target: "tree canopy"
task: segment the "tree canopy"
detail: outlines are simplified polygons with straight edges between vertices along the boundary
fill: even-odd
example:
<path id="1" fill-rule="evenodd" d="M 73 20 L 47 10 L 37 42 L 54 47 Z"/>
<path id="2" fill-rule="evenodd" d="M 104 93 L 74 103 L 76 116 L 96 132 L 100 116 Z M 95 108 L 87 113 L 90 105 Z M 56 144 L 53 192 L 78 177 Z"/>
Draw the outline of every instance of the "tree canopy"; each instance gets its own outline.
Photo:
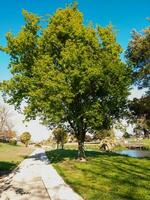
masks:
<path id="1" fill-rule="evenodd" d="M 132 34 L 132 38 L 128 45 L 128 47 L 126 51 L 126 57 L 129 63 L 133 66 L 134 72 L 133 74 L 135 78 L 135 82 L 141 87 L 146 87 L 150 88 L 150 26 L 146 28 L 145 28 L 142 33 L 140 33 L 134 30 Z"/>
<path id="2" fill-rule="evenodd" d="M 31 138 L 31 134 L 28 132 L 23 132 L 20 137 L 20 141 L 24 144 L 27 146 L 25 147 L 27 147 Z"/>
<path id="3" fill-rule="evenodd" d="M 126 51 L 126 57 L 128 61 L 133 67 L 134 83 L 138 85 L 140 89 L 141 88 L 146 88 L 148 89 L 145 95 L 140 99 L 134 99 L 131 103 L 130 101 L 130 106 L 129 106 L 133 114 L 133 115 L 137 121 L 138 127 L 139 127 L 144 130 L 144 132 L 147 136 L 147 129 L 150 129 L 150 26 L 143 30 L 143 33 L 139 33 L 135 31 L 133 31 L 132 38 L 128 45 L 128 47 Z"/>
<path id="4" fill-rule="evenodd" d="M 129 93 L 128 91 L 131 81 L 131 71 L 127 65 L 121 61 L 120 56 L 122 49 L 116 40 L 116 36 L 111 24 L 106 27 L 98 26 L 95 28 L 90 25 L 85 26 L 83 22 L 83 16 L 76 6 L 68 6 L 64 9 L 58 9 L 49 20 L 47 27 L 43 28 L 39 26 L 40 19 L 37 15 L 23 11 L 25 19 L 25 25 L 15 37 L 12 33 L 7 33 L 7 46 L 1 49 L 10 55 L 10 62 L 9 67 L 13 76 L 10 80 L 3 82 L 2 87 L 4 94 L 7 95 L 9 104 L 14 104 L 18 109 L 23 101 L 26 105 L 24 112 L 25 116 L 29 119 L 33 119 L 38 116 L 48 126 L 55 125 L 59 123 L 65 124 L 75 135 L 79 143 L 81 153 L 86 132 L 92 130 L 109 129 L 115 120 L 121 117 L 126 104 L 126 100 Z"/>
<path id="5" fill-rule="evenodd" d="M 131 110 L 134 117 L 134 119 L 137 123 L 137 126 L 144 131 L 145 135 L 149 134 L 146 132 L 150 132 L 150 131 L 148 131 L 150 128 L 150 95 L 146 95 L 139 99 L 132 99 L 134 100 L 130 102 L 130 110 Z"/>

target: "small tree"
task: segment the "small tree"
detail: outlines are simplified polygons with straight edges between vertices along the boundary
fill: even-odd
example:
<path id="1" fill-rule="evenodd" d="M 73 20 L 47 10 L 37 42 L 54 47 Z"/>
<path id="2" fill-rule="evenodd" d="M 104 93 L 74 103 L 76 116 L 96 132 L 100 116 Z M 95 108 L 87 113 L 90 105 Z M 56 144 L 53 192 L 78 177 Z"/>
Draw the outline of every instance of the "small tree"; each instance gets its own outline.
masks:
<path id="1" fill-rule="evenodd" d="M 25 132 L 21 134 L 23 135 L 20 136 L 20 140 L 24 145 L 25 143 L 26 148 L 27 147 L 31 138 L 31 134 L 29 132 Z"/>
<path id="2" fill-rule="evenodd" d="M 53 131 L 53 135 L 55 140 L 57 144 L 57 150 L 59 148 L 59 144 L 60 144 L 62 149 L 64 149 L 64 145 L 67 141 L 67 135 L 66 131 L 62 128 L 55 128 Z"/>
<path id="3" fill-rule="evenodd" d="M 0 137 L 3 138 L 4 141 L 9 140 L 17 135 L 16 134 L 12 129 L 13 127 L 12 119 L 11 121 L 12 114 L 8 107 L 6 105 L 2 105 L 1 103 L 0 108 Z"/>

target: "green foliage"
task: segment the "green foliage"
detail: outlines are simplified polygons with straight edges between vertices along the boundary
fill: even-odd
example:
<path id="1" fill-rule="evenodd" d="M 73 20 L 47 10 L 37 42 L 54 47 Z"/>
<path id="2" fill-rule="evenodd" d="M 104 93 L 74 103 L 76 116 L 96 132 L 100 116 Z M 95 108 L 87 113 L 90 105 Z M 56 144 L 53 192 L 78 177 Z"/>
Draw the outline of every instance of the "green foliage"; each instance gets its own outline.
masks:
<path id="1" fill-rule="evenodd" d="M 135 31 L 133 31 L 132 38 L 133 39 L 129 42 L 128 47 L 126 51 L 126 57 L 129 62 L 133 65 L 134 70 L 134 74 L 135 79 L 140 87 L 148 87 L 150 88 L 150 49 L 150 26 L 146 28 L 145 28 L 142 34 Z"/>
<path id="2" fill-rule="evenodd" d="M 29 142 L 31 138 L 31 134 L 29 132 L 25 132 L 21 134 L 23 135 L 20 136 L 20 141 L 27 146 L 25 147 L 27 147 Z"/>
<path id="3" fill-rule="evenodd" d="M 17 144 L 17 140 L 15 139 L 10 139 L 9 142 L 9 144 L 16 146 Z"/>
<path id="4" fill-rule="evenodd" d="M 54 137 L 54 141 L 55 140 L 57 144 L 57 149 L 59 146 L 60 143 L 62 150 L 64 147 L 64 145 L 67 141 L 67 133 L 63 128 L 57 127 L 59 128 L 55 128 L 52 133 Z"/>
<path id="5" fill-rule="evenodd" d="M 107 137 L 112 138 L 114 138 L 115 135 L 114 134 L 113 129 L 107 129 L 105 130 L 97 131 L 94 136 L 94 139 L 98 140 L 96 139 L 102 140 Z"/>
<path id="6" fill-rule="evenodd" d="M 146 137 L 150 137 L 150 95 L 146 95 L 144 96 L 140 99 L 136 99 L 136 98 L 131 101 L 129 106 L 133 116 L 133 119 L 137 124 L 138 129 L 144 131 L 144 136 Z"/>
<path id="7" fill-rule="evenodd" d="M 150 139 L 143 139 L 142 142 L 142 144 L 145 150 L 150 150 Z"/>
<path id="8" fill-rule="evenodd" d="M 116 37 L 111 25 L 104 27 L 98 26 L 95 30 L 93 27 L 83 25 L 83 18 L 82 13 L 78 11 L 77 6 L 68 6 L 64 9 L 58 9 L 50 19 L 46 28 L 40 28 L 39 23 L 39 17 L 24 10 L 25 21 L 25 25 L 15 37 L 10 33 L 7 34 L 7 47 L 2 50 L 10 55 L 10 69 L 13 75 L 11 79 L 3 82 L 2 87 L 4 94 L 7 95 L 9 104 L 14 104 L 18 108 L 24 100 L 26 103 L 26 107 L 24 113 L 27 119 L 35 119 L 38 115 L 46 126 L 55 125 L 59 123 L 64 123 L 75 135 L 79 142 L 84 142 L 86 132 L 90 129 L 95 130 L 106 129 L 110 128 L 114 121 L 121 117 L 126 106 L 126 102 L 129 86 L 131 82 L 130 75 L 130 69 L 120 60 L 121 47 L 116 41 Z"/>
<path id="9" fill-rule="evenodd" d="M 132 136 L 127 132 L 125 132 L 123 136 L 125 138 L 130 138 Z"/>
<path id="10" fill-rule="evenodd" d="M 129 63 L 133 66 L 134 72 L 133 74 L 135 83 L 137 83 L 140 89 L 145 87 L 148 88 L 148 91 L 145 96 L 144 96 L 140 99 L 135 99 L 131 102 L 129 106 L 132 113 L 133 113 L 134 119 L 136 119 L 137 125 L 139 129 L 139 127 L 144 131 L 144 135 L 148 135 L 149 136 L 147 129 L 150 129 L 150 26 L 146 28 L 145 28 L 142 34 L 135 31 L 133 32 L 132 36 L 132 40 L 129 42 L 128 47 L 126 53 L 126 57 Z"/>

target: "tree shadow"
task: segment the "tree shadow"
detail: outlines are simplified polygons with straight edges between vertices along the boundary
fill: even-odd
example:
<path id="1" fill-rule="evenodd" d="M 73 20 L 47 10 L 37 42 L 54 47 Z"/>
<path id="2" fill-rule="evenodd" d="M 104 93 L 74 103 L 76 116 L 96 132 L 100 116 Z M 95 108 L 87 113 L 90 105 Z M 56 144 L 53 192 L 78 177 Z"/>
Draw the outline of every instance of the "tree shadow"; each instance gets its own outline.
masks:
<path id="1" fill-rule="evenodd" d="M 4 171 L 0 171 L 3 173 L 1 177 L 0 178 L 0 184 L 1 182 L 0 187 L 0 194 L 4 191 L 6 191 L 10 188 L 12 187 L 11 183 L 14 176 L 14 175 L 20 171 L 19 168 L 14 169 L 17 165 L 16 163 L 13 167 L 14 171 L 12 169 L 8 171 L 6 170 Z M 4 162 L 7 163 L 9 162 Z"/>
<path id="2" fill-rule="evenodd" d="M 49 159 L 51 163 L 56 163 L 64 161 L 65 159 L 74 160 L 72 159 L 77 159 L 78 152 L 77 150 L 67 149 L 63 150 L 61 149 L 58 149 L 54 150 L 46 151 L 46 154 Z M 98 157 L 102 155 L 109 156 L 119 156 L 121 155 L 111 152 L 103 152 L 93 151 L 87 150 L 89 151 L 85 151 L 87 158 L 87 160 L 91 158 L 92 157 Z"/>
<path id="3" fill-rule="evenodd" d="M 6 175 L 8 175 L 17 165 L 17 163 L 11 162 L 0 161 L 0 177 Z"/>
<path id="4" fill-rule="evenodd" d="M 140 200 L 138 199 L 148 200 L 148 197 L 150 189 L 149 165 L 148 164 L 149 158 L 132 158 L 126 155 L 122 155 L 110 152 L 85 151 L 89 161 L 85 163 L 78 163 L 75 159 L 77 155 L 77 150 L 53 150 L 51 151 L 47 151 L 46 153 L 51 162 L 57 164 L 58 162 L 57 168 L 59 173 L 63 176 L 67 183 L 71 185 L 75 190 L 83 195 L 84 198 L 87 198 L 86 193 L 84 197 L 85 188 L 87 188 L 87 179 L 89 183 L 88 188 L 90 191 L 88 195 L 92 195 L 88 199 L 122 199 Z M 76 162 L 65 162 L 61 166 L 61 162 L 66 161 L 74 161 Z M 75 174 L 70 179 L 68 174 Z"/>

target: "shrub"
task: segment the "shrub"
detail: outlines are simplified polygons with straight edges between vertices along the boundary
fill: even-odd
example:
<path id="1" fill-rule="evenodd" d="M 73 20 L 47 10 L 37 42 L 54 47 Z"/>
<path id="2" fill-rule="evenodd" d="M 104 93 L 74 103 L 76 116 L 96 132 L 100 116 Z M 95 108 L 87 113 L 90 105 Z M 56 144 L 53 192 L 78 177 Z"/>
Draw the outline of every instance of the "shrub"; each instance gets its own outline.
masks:
<path id="1" fill-rule="evenodd" d="M 16 147 L 17 143 L 17 140 L 15 139 L 10 139 L 9 142 L 10 145 L 15 145 Z"/>
<path id="2" fill-rule="evenodd" d="M 38 143 L 33 146 L 37 147 L 41 147 L 41 144 Z"/>

